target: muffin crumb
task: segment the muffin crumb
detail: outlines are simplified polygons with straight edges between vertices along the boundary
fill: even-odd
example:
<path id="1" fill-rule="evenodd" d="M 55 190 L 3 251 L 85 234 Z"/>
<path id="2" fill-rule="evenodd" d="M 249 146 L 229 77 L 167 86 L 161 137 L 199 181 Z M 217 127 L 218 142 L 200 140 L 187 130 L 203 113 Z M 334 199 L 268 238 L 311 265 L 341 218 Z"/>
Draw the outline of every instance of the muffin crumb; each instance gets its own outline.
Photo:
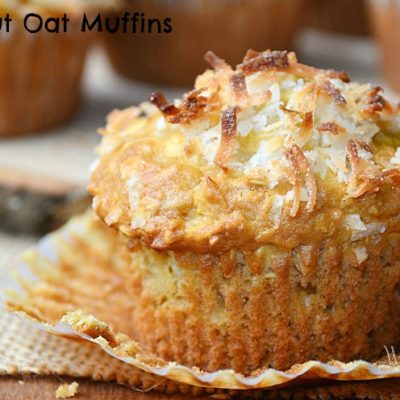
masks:
<path id="1" fill-rule="evenodd" d="M 65 399 L 74 397 L 78 392 L 78 389 L 79 385 L 77 382 L 73 382 L 69 384 L 65 383 L 59 386 L 56 391 L 56 398 L 59 399 Z"/>

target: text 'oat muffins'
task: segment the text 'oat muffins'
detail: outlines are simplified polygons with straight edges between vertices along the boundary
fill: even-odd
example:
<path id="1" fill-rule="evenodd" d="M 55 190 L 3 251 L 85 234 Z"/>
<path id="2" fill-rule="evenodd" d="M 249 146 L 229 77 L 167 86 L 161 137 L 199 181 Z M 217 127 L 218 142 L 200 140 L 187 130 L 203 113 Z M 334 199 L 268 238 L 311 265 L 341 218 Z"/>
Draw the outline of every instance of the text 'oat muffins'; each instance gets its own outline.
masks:
<path id="1" fill-rule="evenodd" d="M 374 359 L 382 353 L 383 347 L 397 344 L 400 325 L 400 231 L 399 227 L 400 129 L 400 112 L 382 97 L 379 88 L 353 83 L 345 73 L 317 69 L 298 63 L 294 54 L 281 51 L 249 52 L 241 64 L 234 69 L 210 52 L 206 57 L 213 67 L 197 79 L 195 89 L 172 105 L 158 92 L 151 96 L 152 103 L 112 113 L 104 130 L 99 161 L 94 170 L 89 190 L 94 196 L 94 209 L 105 222 L 121 232 L 117 250 L 125 260 L 122 267 L 135 304 L 133 319 L 136 338 L 149 350 L 169 359 L 208 370 L 231 368 L 246 374 L 266 365 L 280 370 L 313 358 L 321 361 L 336 360 Z"/>

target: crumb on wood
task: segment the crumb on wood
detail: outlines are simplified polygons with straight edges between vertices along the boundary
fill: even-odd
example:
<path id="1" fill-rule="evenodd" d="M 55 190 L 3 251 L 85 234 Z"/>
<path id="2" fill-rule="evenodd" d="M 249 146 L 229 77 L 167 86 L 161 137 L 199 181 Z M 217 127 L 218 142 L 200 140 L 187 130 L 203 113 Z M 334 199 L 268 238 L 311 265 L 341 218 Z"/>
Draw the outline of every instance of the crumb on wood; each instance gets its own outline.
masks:
<path id="1" fill-rule="evenodd" d="M 56 398 L 59 399 L 65 399 L 74 397 L 78 392 L 79 383 L 75 382 L 69 383 L 71 384 L 66 383 L 59 386 L 56 391 Z"/>

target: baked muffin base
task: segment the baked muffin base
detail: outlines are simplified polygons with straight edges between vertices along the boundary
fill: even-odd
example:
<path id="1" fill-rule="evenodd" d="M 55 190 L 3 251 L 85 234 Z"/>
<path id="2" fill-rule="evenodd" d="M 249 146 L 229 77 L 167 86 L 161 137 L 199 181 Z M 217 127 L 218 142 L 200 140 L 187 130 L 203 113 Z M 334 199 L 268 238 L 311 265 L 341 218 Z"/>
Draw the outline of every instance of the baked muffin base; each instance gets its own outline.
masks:
<path id="1" fill-rule="evenodd" d="M 158 390 L 169 392 L 178 391 L 195 394 L 215 392 L 215 388 L 236 389 L 246 389 L 248 395 L 250 389 L 270 388 L 278 385 L 305 382 L 312 378 L 314 383 L 319 378 L 331 380 L 365 380 L 387 378 L 400 376 L 400 369 L 397 362 L 393 358 L 384 357 L 381 362 L 371 364 L 360 360 L 346 364 L 336 361 L 325 364 L 311 361 L 301 365 L 294 366 L 284 373 L 274 370 L 254 371 L 250 377 L 244 377 L 231 370 L 217 371 L 210 374 L 199 370 L 168 362 L 143 350 L 141 345 L 128 336 L 114 333 L 118 331 L 128 332 L 130 323 L 129 310 L 121 306 L 130 304 L 131 295 L 117 283 L 121 281 L 118 273 L 112 276 L 121 266 L 121 260 L 114 251 L 114 236 L 89 214 L 74 219 L 59 231 L 46 238 L 34 249 L 25 255 L 25 263 L 19 266 L 16 272 L 19 278 L 10 275 L 3 283 L 2 287 L 11 287 L 18 292 L 9 292 L 12 303 L 10 307 L 39 328 L 51 333 L 85 341 L 91 341 L 109 354 L 135 367 L 132 372 L 130 384 L 143 389 L 149 389 L 156 384 Z M 103 319 L 104 323 L 82 311 L 67 312 L 79 308 Z M 64 324 L 56 324 L 61 317 Z M 101 279 L 106 277 L 107 284 Z"/>
<path id="2" fill-rule="evenodd" d="M 315 249 L 305 245 L 290 251 L 271 245 L 259 249 L 256 254 L 217 255 L 211 254 L 197 256 L 190 253 L 162 253 L 139 246 L 130 253 L 124 249 L 126 262 L 130 267 L 126 279 L 131 282 L 130 292 L 134 302 L 133 331 L 136 338 L 145 348 L 169 360 L 173 360 L 209 371 L 231 368 L 246 375 L 264 366 L 284 370 L 296 364 L 311 360 L 329 361 L 333 359 L 345 362 L 357 359 L 374 360 L 384 352 L 384 346 L 398 345 L 400 297 L 400 237 L 398 233 L 390 233 L 381 238 L 372 237 L 364 244 L 338 244 L 332 239 L 325 240 Z M 364 249 L 368 249 L 368 257 L 364 259 Z M 231 257 L 226 270 L 226 258 Z"/>

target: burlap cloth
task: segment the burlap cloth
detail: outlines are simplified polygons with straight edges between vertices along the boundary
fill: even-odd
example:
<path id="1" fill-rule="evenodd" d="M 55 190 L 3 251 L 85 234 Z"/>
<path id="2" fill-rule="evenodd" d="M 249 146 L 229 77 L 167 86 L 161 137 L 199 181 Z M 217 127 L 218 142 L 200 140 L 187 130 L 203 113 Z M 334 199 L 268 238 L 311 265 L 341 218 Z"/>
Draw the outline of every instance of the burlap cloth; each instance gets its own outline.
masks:
<path id="1" fill-rule="evenodd" d="M 18 318 L 0 310 L 0 374 L 5 375 L 35 374 L 42 375 L 64 375 L 89 378 L 96 380 L 111 381 L 135 387 L 138 377 L 137 371 L 130 366 L 105 354 L 102 350 L 88 343 L 76 342 L 62 338 L 34 329 Z M 18 261 L 20 253 L 35 243 L 36 239 L 28 237 L 16 237 L 0 232 L 0 277 L 7 273 L 7 269 Z M 149 379 L 148 390 L 157 385 L 164 383 L 160 380 L 156 381 Z"/>

